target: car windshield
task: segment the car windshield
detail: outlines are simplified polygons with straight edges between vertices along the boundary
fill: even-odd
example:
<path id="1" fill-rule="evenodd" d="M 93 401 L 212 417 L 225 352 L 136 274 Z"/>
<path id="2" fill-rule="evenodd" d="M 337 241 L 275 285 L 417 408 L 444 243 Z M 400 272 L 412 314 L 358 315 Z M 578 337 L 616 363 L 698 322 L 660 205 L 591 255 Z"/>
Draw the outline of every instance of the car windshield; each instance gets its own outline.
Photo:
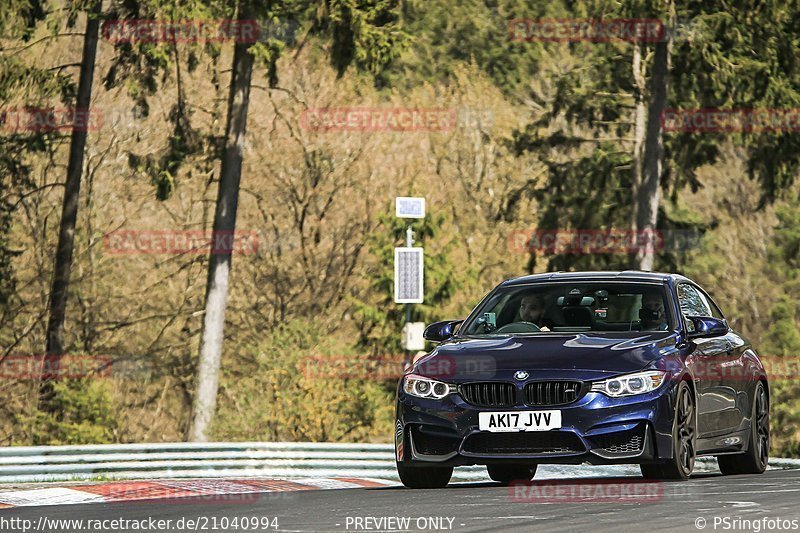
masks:
<path id="1" fill-rule="evenodd" d="M 495 335 L 587 331 L 610 332 L 635 331 L 666 331 L 672 328 L 672 320 L 666 304 L 666 293 L 663 285 L 641 283 L 584 282 L 580 283 L 541 283 L 500 287 L 473 313 L 460 333 L 468 335 Z"/>

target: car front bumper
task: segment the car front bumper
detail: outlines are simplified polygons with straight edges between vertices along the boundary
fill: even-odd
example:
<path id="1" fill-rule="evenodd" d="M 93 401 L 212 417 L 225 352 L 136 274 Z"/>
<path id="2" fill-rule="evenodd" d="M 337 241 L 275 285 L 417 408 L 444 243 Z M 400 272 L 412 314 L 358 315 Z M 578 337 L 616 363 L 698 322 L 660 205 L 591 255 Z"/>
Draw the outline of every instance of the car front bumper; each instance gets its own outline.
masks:
<path id="1" fill-rule="evenodd" d="M 646 394 L 613 399 L 597 392 L 589 392 L 571 404 L 556 406 L 515 406 L 511 408 L 480 407 L 469 404 L 455 392 L 442 400 L 419 398 L 398 390 L 395 432 L 396 458 L 408 466 L 451 466 L 519 462 L 546 464 L 611 464 L 646 463 L 673 457 L 672 430 L 674 410 L 675 383 L 669 381 L 657 390 Z M 562 428 L 546 431 L 494 433 L 478 430 L 478 412 L 507 412 L 531 410 L 561 410 Z"/>

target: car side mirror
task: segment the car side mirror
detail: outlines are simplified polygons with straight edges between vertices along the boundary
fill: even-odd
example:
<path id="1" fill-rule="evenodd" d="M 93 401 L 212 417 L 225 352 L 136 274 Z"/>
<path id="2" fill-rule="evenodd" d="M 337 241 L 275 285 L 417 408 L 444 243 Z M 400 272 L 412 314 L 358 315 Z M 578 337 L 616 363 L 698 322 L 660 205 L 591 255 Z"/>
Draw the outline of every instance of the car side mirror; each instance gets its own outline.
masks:
<path id="1" fill-rule="evenodd" d="M 729 330 L 727 322 L 724 320 L 713 317 L 701 316 L 686 316 L 687 320 L 689 320 L 694 327 L 694 331 L 688 331 L 688 338 L 701 338 L 721 336 L 727 334 L 728 330 Z"/>
<path id="2" fill-rule="evenodd" d="M 464 320 L 447 320 L 433 323 L 426 327 L 422 336 L 427 340 L 433 342 L 443 342 L 453 337 L 457 328 Z"/>

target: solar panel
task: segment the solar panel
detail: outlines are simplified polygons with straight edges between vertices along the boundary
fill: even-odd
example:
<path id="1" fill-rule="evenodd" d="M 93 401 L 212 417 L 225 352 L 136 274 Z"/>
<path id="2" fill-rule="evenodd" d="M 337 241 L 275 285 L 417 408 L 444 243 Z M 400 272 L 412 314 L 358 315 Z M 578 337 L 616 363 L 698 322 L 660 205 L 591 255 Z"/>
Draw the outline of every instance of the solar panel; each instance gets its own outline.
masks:
<path id="1" fill-rule="evenodd" d="M 396 217 L 401 218 L 425 218 L 425 198 L 411 197 L 396 197 Z"/>
<path id="2" fill-rule="evenodd" d="M 419 247 L 397 247 L 394 253 L 394 301 L 397 303 L 423 303 L 423 248 Z"/>

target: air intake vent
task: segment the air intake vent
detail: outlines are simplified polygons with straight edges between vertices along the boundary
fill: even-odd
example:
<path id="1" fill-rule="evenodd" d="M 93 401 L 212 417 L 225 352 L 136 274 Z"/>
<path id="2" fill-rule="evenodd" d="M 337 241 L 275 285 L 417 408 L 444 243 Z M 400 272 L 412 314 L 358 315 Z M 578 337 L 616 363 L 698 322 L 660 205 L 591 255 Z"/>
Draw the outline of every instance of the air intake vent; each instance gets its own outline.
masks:
<path id="1" fill-rule="evenodd" d="M 601 448 L 606 452 L 612 454 L 626 454 L 637 453 L 641 451 L 645 440 L 646 425 L 641 424 L 630 430 L 591 437 L 597 448 Z"/>
<path id="2" fill-rule="evenodd" d="M 432 428 L 424 426 L 411 425 L 411 432 L 415 449 L 419 454 L 430 455 L 446 455 L 457 450 L 460 441 L 459 435 L 453 431 L 448 431 L 442 428 Z"/>
<path id="3" fill-rule="evenodd" d="M 560 454 L 573 454 L 582 453 L 586 450 L 580 439 L 573 432 L 559 431 L 544 431 L 542 432 L 496 433 L 480 432 L 468 436 L 462 450 L 467 453 L 486 455 L 537 455 Z"/>
<path id="4" fill-rule="evenodd" d="M 546 406 L 561 405 L 571 403 L 577 400 L 582 394 L 582 390 L 583 386 L 581 382 L 573 381 L 540 381 L 527 384 L 524 389 L 524 399 L 526 404 L 532 406 Z"/>
<path id="5" fill-rule="evenodd" d="M 477 406 L 492 407 L 510 407 L 515 405 L 516 401 L 516 388 L 514 384 L 503 382 L 476 382 L 474 383 L 462 384 L 459 388 L 460 393 L 466 402 Z"/>

